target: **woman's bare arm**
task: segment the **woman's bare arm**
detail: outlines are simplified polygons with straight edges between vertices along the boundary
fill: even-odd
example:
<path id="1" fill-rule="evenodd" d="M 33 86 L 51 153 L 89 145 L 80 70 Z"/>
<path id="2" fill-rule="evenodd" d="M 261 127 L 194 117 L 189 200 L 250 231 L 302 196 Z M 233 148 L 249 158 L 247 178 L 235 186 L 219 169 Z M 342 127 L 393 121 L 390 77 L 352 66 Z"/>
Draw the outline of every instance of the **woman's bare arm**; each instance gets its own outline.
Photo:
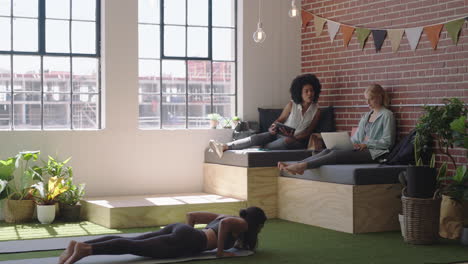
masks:
<path id="1" fill-rule="evenodd" d="M 224 252 L 224 242 L 229 232 L 230 233 L 236 233 L 238 234 L 247 231 L 248 227 L 247 222 L 244 220 L 238 217 L 228 217 L 221 220 L 218 231 L 217 253 L 217 257 L 229 256 L 233 255 L 226 252 Z"/>
<path id="2" fill-rule="evenodd" d="M 284 123 L 287 119 L 288 118 L 292 108 L 292 102 L 290 101 L 284 108 L 281 114 L 275 121 L 275 122 Z"/>
<path id="3" fill-rule="evenodd" d="M 214 220 L 218 217 L 222 215 L 220 214 L 213 213 L 207 212 L 190 212 L 186 214 L 186 223 L 191 226 L 193 227 L 196 224 L 207 224 Z"/>

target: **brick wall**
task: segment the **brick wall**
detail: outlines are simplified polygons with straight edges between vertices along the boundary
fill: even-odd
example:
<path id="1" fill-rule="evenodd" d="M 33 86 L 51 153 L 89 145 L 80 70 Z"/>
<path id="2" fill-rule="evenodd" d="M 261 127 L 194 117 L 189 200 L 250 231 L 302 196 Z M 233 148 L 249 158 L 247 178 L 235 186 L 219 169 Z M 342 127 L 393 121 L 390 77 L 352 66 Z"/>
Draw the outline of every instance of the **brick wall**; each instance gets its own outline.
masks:
<path id="1" fill-rule="evenodd" d="M 463 25 L 457 46 L 453 44 L 445 28 L 442 31 L 437 50 L 433 50 L 427 36 L 423 33 L 416 51 L 411 50 L 405 34 L 397 53 L 393 53 L 388 37 L 385 41 L 380 52 L 376 53 L 372 36 L 370 35 L 363 51 L 359 47 L 355 33 L 347 48 L 343 48 L 343 36 L 339 31 L 333 43 L 330 43 L 326 24 L 321 36 L 316 36 L 312 20 L 306 29 L 302 31 L 301 55 L 302 59 L 302 72 L 316 74 L 322 82 L 323 90 L 320 100 L 321 105 L 337 105 L 336 114 L 337 130 L 350 131 L 352 127 L 356 126 L 361 115 L 368 110 L 363 95 L 364 88 L 373 83 L 379 83 L 388 91 L 392 99 L 391 108 L 397 120 L 398 136 L 400 137 L 412 129 L 421 113 L 421 105 L 442 103 L 442 98 L 457 97 L 468 103 L 468 21 Z M 437 24 L 468 16 L 468 0 L 306 0 L 302 0 L 302 9 L 317 15 L 344 24 L 369 28 L 405 28 Z M 453 151 L 458 162 L 466 162 L 463 152 L 459 149 Z M 439 162 L 444 158 L 438 155 Z"/>

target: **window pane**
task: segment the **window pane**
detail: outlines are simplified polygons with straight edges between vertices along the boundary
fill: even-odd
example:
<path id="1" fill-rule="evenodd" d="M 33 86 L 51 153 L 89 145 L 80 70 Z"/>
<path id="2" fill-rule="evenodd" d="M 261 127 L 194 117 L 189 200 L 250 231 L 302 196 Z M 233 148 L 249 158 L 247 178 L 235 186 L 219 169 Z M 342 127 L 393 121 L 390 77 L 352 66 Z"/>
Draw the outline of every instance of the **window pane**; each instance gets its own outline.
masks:
<path id="1" fill-rule="evenodd" d="M 0 16 L 11 16 L 11 0 L 0 0 Z"/>
<path id="2" fill-rule="evenodd" d="M 55 93 L 64 92 L 70 92 L 70 58 L 66 57 L 44 57 L 43 62 L 43 72 L 44 92 L 51 92 Z"/>
<path id="3" fill-rule="evenodd" d="M 44 96 L 44 108 L 43 115 L 44 125 L 44 129 L 70 129 L 70 94 L 45 93 Z"/>
<path id="4" fill-rule="evenodd" d="M 182 95 L 168 95 L 163 97 L 162 108 L 162 120 L 163 128 L 186 128 L 186 97 Z"/>
<path id="5" fill-rule="evenodd" d="M 188 127 L 191 128 L 209 128 L 209 121 L 207 115 L 212 112 L 206 112 L 206 106 L 211 106 L 211 95 L 191 95 L 189 96 Z"/>
<path id="6" fill-rule="evenodd" d="M 188 52 L 187 56 L 192 57 L 208 57 L 208 28 L 190 27 L 188 27 Z"/>
<path id="7" fill-rule="evenodd" d="M 10 56 L 8 55 L 0 55 L 0 92 L 12 91 L 11 90 L 11 63 Z"/>
<path id="8" fill-rule="evenodd" d="M 188 25 L 195 25 L 208 26 L 208 0 L 188 0 Z"/>
<path id="9" fill-rule="evenodd" d="M 235 76 L 235 62 L 213 62 L 213 93 L 218 94 L 234 94 L 235 92 L 236 79 Z"/>
<path id="10" fill-rule="evenodd" d="M 72 103 L 73 107 L 72 119 L 73 123 L 73 129 L 98 129 L 98 125 L 99 121 L 98 119 L 99 115 L 99 94 L 74 94 Z"/>
<path id="11" fill-rule="evenodd" d="M 185 61 L 164 60 L 162 63 L 162 76 L 163 80 L 162 89 L 163 93 L 185 93 L 186 73 Z"/>
<path id="12" fill-rule="evenodd" d="M 213 26 L 234 27 L 235 25 L 235 0 L 212 0 L 212 6 Z"/>
<path id="13" fill-rule="evenodd" d="M 160 60 L 139 60 L 139 93 L 159 93 L 160 81 Z"/>
<path id="14" fill-rule="evenodd" d="M 159 58 L 160 50 L 160 33 L 159 26 L 149 25 L 139 25 L 139 58 Z"/>
<path id="15" fill-rule="evenodd" d="M 232 118 L 235 114 L 235 96 L 214 96 L 213 101 L 213 113 L 217 113 L 226 118 Z"/>
<path id="16" fill-rule="evenodd" d="M 46 0 L 46 18 L 68 19 L 70 19 L 70 1 L 66 0 Z"/>
<path id="17" fill-rule="evenodd" d="M 143 94 L 145 95 L 139 95 L 139 128 L 145 129 L 152 128 L 160 128 L 160 95 Z"/>
<path id="18" fill-rule="evenodd" d="M 167 56 L 171 56 L 184 57 L 186 53 L 185 52 L 185 45 L 186 41 L 185 34 L 185 27 L 177 26 L 165 26 L 164 31 L 164 55 Z"/>
<path id="19" fill-rule="evenodd" d="M 9 51 L 11 50 L 11 20 L 10 18 L 6 18 L 0 17 L 0 32 L 2 32 L 2 36 L 0 39 L 0 50 Z"/>
<path id="20" fill-rule="evenodd" d="M 84 22 L 72 21 L 72 53 L 86 53 L 91 54 L 96 53 L 96 24 L 93 22 Z"/>
<path id="21" fill-rule="evenodd" d="M 98 92 L 98 71 L 99 73 L 98 64 L 98 60 L 93 58 L 73 58 L 72 61 L 73 82 L 72 85 L 74 93 L 86 93 L 90 92 L 93 93 Z"/>
<path id="22" fill-rule="evenodd" d="M 18 130 L 35 129 L 41 129 L 41 93 L 14 93 L 14 109 L 13 113 L 14 125 L 14 129 Z"/>
<path id="23" fill-rule="evenodd" d="M 189 86 L 188 94 L 194 94 L 211 93 L 211 61 L 188 61 L 188 88 Z"/>
<path id="24" fill-rule="evenodd" d="M 27 51 L 38 52 L 38 30 L 37 19 L 26 19 L 14 18 L 13 21 L 13 50 L 18 51 Z"/>
<path id="25" fill-rule="evenodd" d="M 164 3 L 164 23 L 166 24 L 170 24 L 185 25 L 186 9 L 185 0 L 166 0 Z"/>
<path id="26" fill-rule="evenodd" d="M 40 60 L 40 56 L 13 56 L 13 73 L 14 91 L 41 91 L 41 81 Z"/>
<path id="27" fill-rule="evenodd" d="M 228 60 L 232 61 L 235 60 L 234 42 L 235 38 L 234 33 L 234 29 L 225 29 L 213 28 L 213 60 Z"/>
<path id="28" fill-rule="evenodd" d="M 96 0 L 72 0 L 72 19 L 75 20 L 90 20 L 95 21 L 96 17 Z"/>
<path id="29" fill-rule="evenodd" d="M 10 117 L 11 109 L 11 94 L 9 93 L 0 93 L 0 130 L 7 130 L 11 129 Z"/>
<path id="30" fill-rule="evenodd" d="M 14 0 L 13 3 L 13 16 L 38 18 L 38 0 L 23 0 L 17 1 L 19 0 Z"/>
<path id="31" fill-rule="evenodd" d="M 138 5 L 139 22 L 142 23 L 150 23 L 159 24 L 160 22 L 160 1 L 158 0 L 139 0 Z"/>
<path id="32" fill-rule="evenodd" d="M 46 20 L 46 52 L 70 53 L 69 32 L 69 21 L 61 20 Z"/>

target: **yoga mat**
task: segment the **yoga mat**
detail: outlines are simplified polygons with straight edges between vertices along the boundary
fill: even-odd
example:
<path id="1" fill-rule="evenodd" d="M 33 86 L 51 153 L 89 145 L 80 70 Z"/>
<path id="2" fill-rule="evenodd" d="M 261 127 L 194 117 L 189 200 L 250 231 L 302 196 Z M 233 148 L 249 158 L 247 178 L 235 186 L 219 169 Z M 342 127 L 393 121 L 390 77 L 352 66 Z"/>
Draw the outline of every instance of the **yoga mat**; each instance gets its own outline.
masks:
<path id="1" fill-rule="evenodd" d="M 203 252 L 198 255 L 190 257 L 177 258 L 165 259 L 159 259 L 145 258 L 132 255 L 110 255 L 90 256 L 80 260 L 75 264 L 151 264 L 170 263 L 183 262 L 195 260 L 202 260 L 217 259 L 216 254 L 216 250 L 212 250 Z M 42 258 L 30 259 L 18 260 L 0 261 L 0 264 L 56 264 L 58 261 L 58 257 L 53 258 Z M 254 252 L 246 250 L 231 249 L 227 250 L 236 254 L 236 257 L 242 257 L 249 256 L 254 254 Z"/>
<path id="2" fill-rule="evenodd" d="M 19 240 L 0 242 L 0 254 L 9 253 L 20 253 L 25 252 L 44 251 L 65 249 L 69 242 L 73 240 L 80 242 L 86 241 L 102 237 L 107 235 L 98 235 L 94 236 L 65 237 L 55 238 L 41 239 Z M 115 235 L 125 237 L 129 237 L 138 236 L 144 233 L 123 233 L 121 234 L 107 234 L 110 235 Z"/>

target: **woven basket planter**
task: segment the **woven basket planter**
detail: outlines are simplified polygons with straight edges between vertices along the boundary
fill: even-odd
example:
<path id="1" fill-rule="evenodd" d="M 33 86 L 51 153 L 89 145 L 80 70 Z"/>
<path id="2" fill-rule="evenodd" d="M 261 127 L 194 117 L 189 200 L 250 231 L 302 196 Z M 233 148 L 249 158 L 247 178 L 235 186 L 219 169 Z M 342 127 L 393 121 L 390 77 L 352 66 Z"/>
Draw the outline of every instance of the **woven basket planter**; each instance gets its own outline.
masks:
<path id="1" fill-rule="evenodd" d="M 406 187 L 403 191 L 402 200 L 405 227 L 405 242 L 412 244 L 431 244 L 436 243 L 439 239 L 439 226 L 440 208 L 441 200 L 437 192 L 435 193 L 433 198 L 424 199 L 422 198 L 414 198 L 405 196 Z"/>

